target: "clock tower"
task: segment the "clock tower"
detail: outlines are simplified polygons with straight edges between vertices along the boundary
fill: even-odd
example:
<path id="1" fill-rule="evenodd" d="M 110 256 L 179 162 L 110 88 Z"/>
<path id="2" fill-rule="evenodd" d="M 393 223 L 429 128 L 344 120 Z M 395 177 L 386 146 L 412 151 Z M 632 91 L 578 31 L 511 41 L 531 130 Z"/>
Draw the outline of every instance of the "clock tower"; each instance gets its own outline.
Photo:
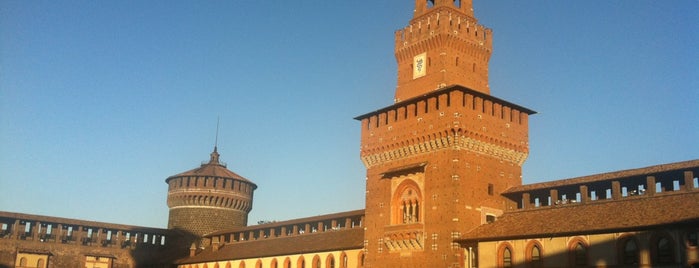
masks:
<path id="1" fill-rule="evenodd" d="M 504 210 L 517 205 L 499 195 L 510 187 L 521 185 L 521 167 L 528 155 L 528 118 L 534 111 L 492 96 L 488 84 L 488 63 L 492 49 L 491 30 L 479 25 L 474 16 L 471 0 L 416 0 L 414 15 L 408 26 L 395 32 L 395 54 L 398 65 L 398 77 L 394 103 L 389 106 L 357 117 L 361 122 L 361 141 L 360 156 L 366 168 L 366 196 L 365 267 L 468 267 L 464 260 L 466 252 L 455 241 L 464 233 L 480 225 L 495 220 Z"/>

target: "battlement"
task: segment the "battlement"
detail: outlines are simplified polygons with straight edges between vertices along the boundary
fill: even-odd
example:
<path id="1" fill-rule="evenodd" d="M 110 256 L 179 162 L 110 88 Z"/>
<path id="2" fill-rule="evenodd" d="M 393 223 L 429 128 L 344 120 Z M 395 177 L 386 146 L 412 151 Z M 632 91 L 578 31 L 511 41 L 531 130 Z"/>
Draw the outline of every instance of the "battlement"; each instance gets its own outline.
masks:
<path id="1" fill-rule="evenodd" d="M 397 51 L 402 48 L 441 34 L 452 36 L 463 41 L 467 41 L 480 46 L 484 46 L 488 48 L 492 48 L 492 30 L 481 25 L 479 25 L 475 19 L 449 8 L 439 7 L 441 8 L 435 8 L 435 12 L 425 14 L 412 20 L 409 26 L 395 32 L 395 47 Z"/>
<path id="2" fill-rule="evenodd" d="M 572 206 L 594 204 L 602 202 L 608 202 L 651 198 L 656 196 L 689 193 L 699 191 L 699 160 L 689 161 L 614 172 L 569 179 L 514 187 L 502 194 L 510 200 L 509 210 L 524 210 L 554 208 L 562 206 Z"/>
<path id="3" fill-rule="evenodd" d="M 423 96 L 407 100 L 374 112 L 354 118 L 362 121 L 362 133 L 361 156 L 367 167 L 400 157 L 404 157 L 446 148 L 471 150 L 479 153 L 500 156 L 511 162 L 521 165 L 526 158 L 528 151 L 528 116 L 536 112 L 515 104 L 460 86 L 451 86 Z"/>
<path id="4" fill-rule="evenodd" d="M 170 230 L 100 222 L 53 217 L 7 212 L 0 212 L 0 239 L 9 239 L 47 243 L 55 243 L 110 248 L 133 249 L 138 246 L 164 247 L 171 236 L 176 235 Z"/>
<path id="5" fill-rule="evenodd" d="M 213 241 L 217 240 L 223 243 L 231 243 L 269 239 L 326 232 L 331 232 L 364 227 L 364 210 L 351 211 L 291 220 L 287 221 L 264 223 L 259 225 L 220 231 L 205 236 Z"/>
<path id="6" fill-rule="evenodd" d="M 397 83 L 395 101 L 398 102 L 419 96 L 448 85 L 459 85 L 488 94 L 490 93 L 488 81 L 488 65 L 492 51 L 492 30 L 478 24 L 474 18 L 466 15 L 452 8 L 443 6 L 435 8 L 421 16 L 413 19 L 408 26 L 395 32 L 395 56 L 398 64 Z"/>

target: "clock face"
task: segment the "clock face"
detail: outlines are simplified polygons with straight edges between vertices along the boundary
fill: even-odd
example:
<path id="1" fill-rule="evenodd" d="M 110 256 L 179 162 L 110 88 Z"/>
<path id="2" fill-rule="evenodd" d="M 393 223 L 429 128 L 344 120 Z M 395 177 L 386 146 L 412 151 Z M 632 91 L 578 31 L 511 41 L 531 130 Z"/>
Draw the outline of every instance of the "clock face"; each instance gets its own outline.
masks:
<path id="1" fill-rule="evenodd" d="M 413 60 L 413 79 L 415 79 L 426 75 L 426 53 L 421 53 L 423 54 L 416 55 Z"/>

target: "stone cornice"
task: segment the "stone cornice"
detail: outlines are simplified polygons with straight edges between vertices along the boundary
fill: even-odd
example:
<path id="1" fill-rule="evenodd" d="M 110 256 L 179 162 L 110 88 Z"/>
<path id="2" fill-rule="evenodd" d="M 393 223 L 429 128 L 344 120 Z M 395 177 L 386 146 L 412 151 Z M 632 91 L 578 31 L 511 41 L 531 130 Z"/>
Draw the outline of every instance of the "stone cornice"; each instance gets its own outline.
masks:
<path id="1" fill-rule="evenodd" d="M 366 168 L 370 168 L 385 163 L 400 159 L 441 150 L 464 150 L 492 157 L 508 162 L 522 166 L 529 153 L 519 151 L 465 136 L 453 135 L 443 137 L 424 141 L 425 142 L 411 144 L 395 149 L 372 154 L 362 155 L 361 159 Z"/>

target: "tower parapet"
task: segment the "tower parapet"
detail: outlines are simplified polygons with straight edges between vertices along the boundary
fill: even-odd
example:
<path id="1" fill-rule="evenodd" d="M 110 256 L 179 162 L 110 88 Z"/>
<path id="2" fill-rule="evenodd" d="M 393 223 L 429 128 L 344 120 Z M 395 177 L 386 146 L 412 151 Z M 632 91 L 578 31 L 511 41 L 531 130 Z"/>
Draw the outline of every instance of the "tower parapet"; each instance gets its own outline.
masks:
<path id="1" fill-rule="evenodd" d="M 408 26 L 395 32 L 395 55 L 398 65 L 398 79 L 394 102 L 398 102 L 422 95 L 445 87 L 449 85 L 457 84 L 489 95 L 488 72 L 488 65 L 492 51 L 492 30 L 478 24 L 478 20 L 474 19 L 471 1 L 461 1 L 460 6 L 453 0 L 437 0 L 431 1 L 417 0 L 415 14 Z"/>
<path id="2" fill-rule="evenodd" d="M 253 193 L 257 186 L 249 180 L 229 170 L 219 160 L 219 155 L 215 147 L 209 162 L 203 164 L 198 168 L 169 177 L 165 180 L 169 187 L 167 202 L 170 209 L 168 225 L 168 229 L 180 229 L 199 237 L 214 231 L 236 227 L 247 227 L 248 213 L 252 210 Z"/>

